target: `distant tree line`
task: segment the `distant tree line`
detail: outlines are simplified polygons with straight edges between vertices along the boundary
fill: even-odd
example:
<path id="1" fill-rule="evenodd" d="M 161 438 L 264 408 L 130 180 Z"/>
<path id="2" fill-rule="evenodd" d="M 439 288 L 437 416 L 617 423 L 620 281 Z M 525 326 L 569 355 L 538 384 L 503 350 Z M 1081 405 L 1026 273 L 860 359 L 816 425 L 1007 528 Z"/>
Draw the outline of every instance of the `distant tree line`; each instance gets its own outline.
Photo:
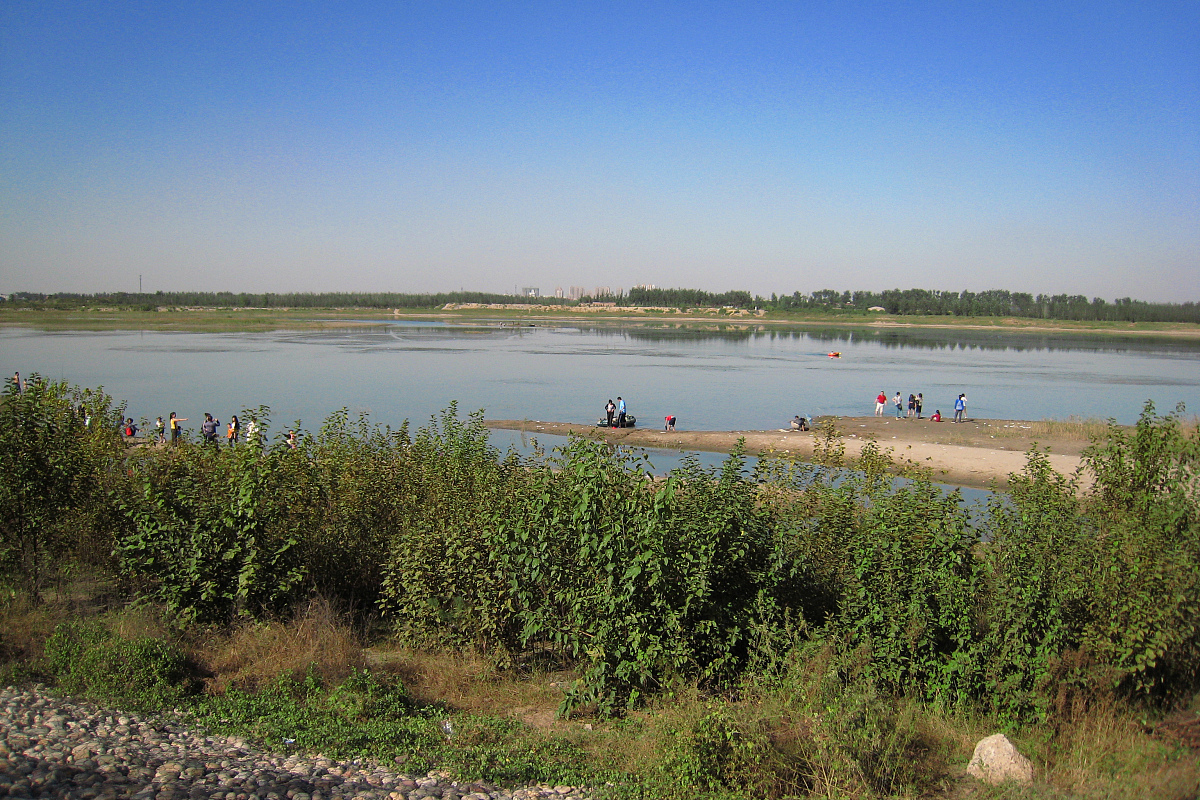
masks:
<path id="1" fill-rule="evenodd" d="M 838 309 L 865 312 L 872 308 L 883 308 L 887 313 L 899 315 L 996 316 L 1091 321 L 1159 322 L 1200 322 L 1200 307 L 1195 302 L 1175 303 L 1151 303 L 1126 297 L 1110 302 L 1098 297 L 1090 300 L 1082 295 L 1052 295 L 990 290 L 976 293 L 917 289 L 891 289 L 880 292 L 821 290 L 808 295 L 797 292 L 789 296 L 772 296 L 760 306 L 772 310 Z"/>
<path id="2" fill-rule="evenodd" d="M 333 308 L 437 308 L 449 303 L 515 303 L 562 304 L 568 301 L 551 297 L 530 298 L 522 295 L 510 295 L 479 292 L 453 292 L 432 294 L 327 292 L 321 293 L 162 292 L 152 293 L 127 293 L 123 292 L 88 294 L 68 293 L 44 294 L 21 292 L 12 294 L 2 305 L 28 306 L 66 310 L 89 306 L 101 306 L 150 310 L 162 307 L 292 308 L 328 309 Z"/>
<path id="3" fill-rule="evenodd" d="M 1089 299 L 1082 295 L 1052 295 L 990 290 L 976 293 L 917 289 L 891 289 L 880 292 L 821 290 L 809 294 L 775 295 L 765 298 L 742 291 L 733 291 L 717 294 L 691 289 L 647 289 L 641 288 L 616 298 L 617 304 L 625 306 L 710 307 L 714 306 L 775 311 L 807 311 L 812 310 L 865 313 L 874 307 L 896 315 L 967 316 L 998 316 L 1089 321 L 1158 322 L 1200 322 L 1200 307 L 1195 302 L 1175 303 L 1153 303 L 1120 297 L 1111 303 L 1101 298 Z"/>
<path id="4" fill-rule="evenodd" d="M 711 307 L 754 308 L 761 304 L 763 298 L 756 298 L 746 291 L 730 291 L 718 294 L 695 289 L 677 288 L 666 289 L 652 288 L 634 288 L 618 300 L 620 305 L 637 306 L 654 306 L 680 308 Z"/>
<path id="5" fill-rule="evenodd" d="M 1111 301 L 1079 295 L 1052 295 L 990 290 L 980 292 L 913 289 L 891 289 L 880 292 L 820 290 L 807 294 L 756 296 L 746 291 L 709 292 L 684 288 L 638 288 L 605 297 L 585 297 L 579 302 L 610 301 L 621 307 L 644 306 L 677 308 L 720 307 L 774 311 L 821 311 L 840 314 L 865 314 L 880 307 L 888 314 L 968 317 L 995 316 L 1087 321 L 1200 323 L 1200 305 L 1193 301 L 1181 303 L 1153 303 L 1125 297 Z M 143 310 L 167 307 L 428 309 L 451 303 L 530 303 L 573 306 L 574 301 L 551 297 L 530 298 L 525 296 L 463 291 L 431 294 L 381 293 L 291 293 L 161 292 L 150 293 L 46 294 L 17 292 L 0 301 L 0 307 L 31 307 L 70 310 L 94 305 Z"/>

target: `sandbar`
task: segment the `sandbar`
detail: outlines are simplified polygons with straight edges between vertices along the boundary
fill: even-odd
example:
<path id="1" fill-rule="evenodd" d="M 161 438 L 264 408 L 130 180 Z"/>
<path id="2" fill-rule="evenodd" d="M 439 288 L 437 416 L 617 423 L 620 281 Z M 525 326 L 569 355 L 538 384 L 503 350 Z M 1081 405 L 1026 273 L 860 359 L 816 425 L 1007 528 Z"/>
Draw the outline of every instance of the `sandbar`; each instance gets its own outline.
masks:
<path id="1" fill-rule="evenodd" d="M 868 442 L 873 441 L 885 451 L 890 450 L 899 472 L 907 461 L 928 468 L 939 483 L 978 488 L 1007 488 L 1009 475 L 1023 470 L 1029 449 L 1035 446 L 1046 453 L 1052 468 L 1064 476 L 1078 471 L 1083 463 L 1082 452 L 1089 444 L 1086 426 L 1063 423 L 991 419 L 969 419 L 962 423 L 931 421 L 927 419 L 897 419 L 893 417 L 842 417 L 818 419 L 815 431 L 802 432 L 789 430 L 673 431 L 644 427 L 612 429 L 591 424 L 528 420 L 485 420 L 489 428 L 523 431 L 531 435 L 581 435 L 636 447 L 728 453 L 743 439 L 748 455 L 776 454 L 811 461 L 822 424 L 832 424 L 840 435 L 847 460 L 857 459 Z"/>

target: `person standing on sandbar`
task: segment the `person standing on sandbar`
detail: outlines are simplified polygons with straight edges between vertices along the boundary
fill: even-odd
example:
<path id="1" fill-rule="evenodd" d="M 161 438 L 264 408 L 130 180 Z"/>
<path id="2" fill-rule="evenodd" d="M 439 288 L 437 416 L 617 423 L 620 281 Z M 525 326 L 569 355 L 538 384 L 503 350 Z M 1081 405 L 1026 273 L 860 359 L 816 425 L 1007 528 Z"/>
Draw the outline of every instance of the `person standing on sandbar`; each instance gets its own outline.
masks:
<path id="1" fill-rule="evenodd" d="M 170 412 L 169 419 L 169 424 L 171 435 L 171 444 L 176 444 L 180 436 L 181 429 L 179 423 L 183 421 L 187 421 L 187 418 L 178 418 L 175 412 Z"/>

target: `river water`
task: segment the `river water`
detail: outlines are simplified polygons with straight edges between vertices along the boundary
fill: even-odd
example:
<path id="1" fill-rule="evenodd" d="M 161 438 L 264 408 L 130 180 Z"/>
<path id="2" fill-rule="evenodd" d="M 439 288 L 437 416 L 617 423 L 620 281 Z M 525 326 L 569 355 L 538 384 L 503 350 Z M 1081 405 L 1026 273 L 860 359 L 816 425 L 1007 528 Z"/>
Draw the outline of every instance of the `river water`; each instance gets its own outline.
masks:
<path id="1" fill-rule="evenodd" d="M 484 408 L 487 417 L 586 422 L 600 418 L 606 399 L 623 396 L 641 425 L 660 426 L 666 414 L 678 415 L 680 430 L 779 429 L 795 414 L 870 415 L 878 392 L 924 393 L 926 413 L 951 413 L 957 393 L 966 392 L 970 417 L 1030 419 L 1109 418 L 1131 424 L 1148 398 L 1163 412 L 1184 401 L 1192 414 L 1200 410 L 1200 342 L 1157 338 L 946 330 L 866 330 L 613 324 L 514 327 L 501 323 L 395 322 L 323 330 L 238 333 L 43 331 L 16 327 L 0 329 L 0 350 L 9 369 L 103 389 L 126 405 L 130 416 L 149 419 L 175 411 L 194 428 L 207 410 L 224 421 L 247 406 L 271 405 L 276 429 L 295 421 L 313 431 L 328 414 L 342 407 L 394 426 L 407 419 L 418 426 L 455 400 L 462 414 Z"/>

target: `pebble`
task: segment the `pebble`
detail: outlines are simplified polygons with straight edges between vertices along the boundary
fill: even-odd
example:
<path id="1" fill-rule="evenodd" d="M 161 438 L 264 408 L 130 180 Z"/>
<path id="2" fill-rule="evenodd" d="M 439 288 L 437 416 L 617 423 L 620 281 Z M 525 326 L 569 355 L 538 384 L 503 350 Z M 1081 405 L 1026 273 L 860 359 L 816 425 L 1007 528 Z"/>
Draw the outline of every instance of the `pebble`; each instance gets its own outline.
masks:
<path id="1" fill-rule="evenodd" d="M 85 800 L 416 800 L 427 797 L 444 800 L 586 800 L 585 790 L 576 787 L 540 785 L 505 789 L 479 783 L 459 783 L 442 771 L 416 776 L 394 772 L 385 764 L 362 760 L 340 761 L 321 756 L 267 753 L 237 737 L 213 736 L 187 727 L 185 720 L 119 713 L 54 695 L 40 687 L 9 687 L 0 690 L 0 798 Z"/>

